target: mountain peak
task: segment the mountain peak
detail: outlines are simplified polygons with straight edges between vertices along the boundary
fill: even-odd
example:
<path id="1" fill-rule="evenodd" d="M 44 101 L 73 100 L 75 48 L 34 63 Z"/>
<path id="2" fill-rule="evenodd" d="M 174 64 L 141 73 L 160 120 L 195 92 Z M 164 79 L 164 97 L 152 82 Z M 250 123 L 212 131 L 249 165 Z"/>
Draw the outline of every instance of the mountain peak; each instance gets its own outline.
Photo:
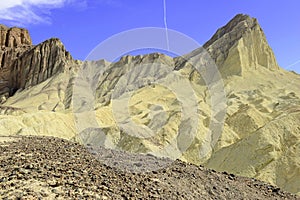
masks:
<path id="1" fill-rule="evenodd" d="M 233 32 L 237 32 L 240 33 L 236 36 L 239 38 L 247 31 L 249 31 L 254 27 L 259 25 L 256 18 L 251 18 L 249 15 L 239 14 L 232 19 L 224 26 L 218 29 L 217 31 L 209 41 L 204 44 L 204 48 L 206 48 L 225 35 Z"/>
<path id="2" fill-rule="evenodd" d="M 245 71 L 249 70 L 256 69 L 263 67 L 267 68 L 271 70 L 276 70 L 279 68 L 273 52 L 269 45 L 267 41 L 264 33 L 256 18 L 252 18 L 248 15 L 238 14 L 224 26 L 217 30 L 217 31 L 209 41 L 204 44 L 204 48 L 209 52 L 211 56 L 215 61 L 219 68 L 223 76 L 238 75 L 242 75 Z"/>

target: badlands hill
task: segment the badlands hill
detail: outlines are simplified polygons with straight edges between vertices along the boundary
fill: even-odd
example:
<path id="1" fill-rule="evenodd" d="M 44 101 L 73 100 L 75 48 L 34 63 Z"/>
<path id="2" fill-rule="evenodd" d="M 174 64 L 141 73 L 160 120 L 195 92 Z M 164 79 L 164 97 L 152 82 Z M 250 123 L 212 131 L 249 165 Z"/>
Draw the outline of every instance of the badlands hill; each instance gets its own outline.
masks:
<path id="1" fill-rule="evenodd" d="M 20 135 L 53 136 L 74 141 L 137 153 L 150 153 L 161 157 L 177 158 L 188 163 L 201 164 L 209 168 L 261 180 L 296 194 L 300 194 L 300 75 L 286 71 L 278 66 L 275 57 L 257 20 L 246 15 L 237 15 L 227 24 L 218 30 L 204 46 L 205 51 L 201 48 L 181 57 L 173 58 L 159 53 L 137 56 L 125 56 L 113 64 L 103 60 L 95 62 L 86 62 L 74 60 L 58 39 L 51 39 L 37 45 L 32 45 L 28 32 L 23 29 L 0 26 L 1 45 L 0 56 L 0 96 L 1 100 L 0 113 L 0 135 Z M 147 74 L 167 81 L 170 73 L 179 74 L 190 83 L 193 94 L 185 93 L 186 87 L 178 91 L 184 94 L 179 98 L 164 85 L 147 85 Z M 88 69 L 92 65 L 106 70 L 93 85 L 86 85 L 87 80 L 81 77 L 81 69 Z M 131 129 L 128 125 L 131 121 L 142 126 L 141 132 L 151 129 L 157 133 L 152 137 L 139 137 L 125 133 Z M 219 79 L 217 73 L 209 74 L 210 68 L 203 68 L 209 72 L 195 70 L 194 66 L 207 64 L 202 58 L 208 53 L 220 72 Z M 119 109 L 129 94 L 128 109 Z M 181 83 L 181 79 L 167 83 L 170 88 L 179 86 L 175 83 Z M 156 66 L 169 66 L 168 70 L 160 71 Z M 94 123 L 100 126 L 104 134 L 94 129 Z M 128 88 L 133 88 L 134 92 L 130 93 L 124 89 L 124 85 Z M 142 65 L 150 65 L 149 70 L 138 67 Z M 139 80 L 141 87 L 136 88 L 135 80 Z M 183 102 L 191 102 L 182 110 Z M 90 75 L 94 75 L 94 71 L 84 70 Z M 188 115 L 196 109 L 195 115 Z M 92 98 L 93 102 L 86 101 Z M 90 93 L 95 89 L 95 94 Z M 183 115 L 184 110 L 187 115 Z"/>

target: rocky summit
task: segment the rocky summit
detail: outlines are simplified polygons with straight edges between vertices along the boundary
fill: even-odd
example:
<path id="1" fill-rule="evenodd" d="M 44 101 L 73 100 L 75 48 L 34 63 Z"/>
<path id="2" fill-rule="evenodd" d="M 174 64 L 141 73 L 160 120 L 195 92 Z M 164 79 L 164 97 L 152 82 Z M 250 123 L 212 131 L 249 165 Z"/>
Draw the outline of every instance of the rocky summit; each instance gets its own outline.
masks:
<path id="1" fill-rule="evenodd" d="M 191 187 L 204 188 L 196 194 L 184 193 L 182 198 L 221 198 L 227 186 L 229 192 L 224 197 L 233 198 L 243 190 L 241 198 L 297 198 L 297 196 L 279 196 L 277 188 L 300 196 L 300 75 L 283 69 L 279 66 L 258 20 L 247 15 L 239 14 L 218 30 L 204 46 L 189 53 L 175 58 L 159 53 L 135 56 L 127 55 L 112 63 L 103 60 L 97 61 L 75 61 L 58 39 L 50 39 L 38 45 L 32 45 L 28 31 L 18 28 L 11 28 L 1 25 L 0 74 L 0 95 L 1 99 L 0 112 L 0 135 L 20 138 L 16 142 L 0 148 L 7 153 L 1 157 L 0 184 L 8 193 L 0 191 L 0 195 L 7 196 L 17 189 L 20 194 L 26 189 L 22 185 L 45 185 L 44 193 L 48 193 L 54 184 L 58 196 L 66 191 L 72 192 L 68 181 L 72 181 L 76 189 L 99 192 L 100 198 L 120 198 L 149 197 L 153 194 L 163 197 L 181 196 L 172 192 L 182 187 L 191 192 Z M 139 185 L 133 193 L 131 188 L 121 182 L 131 180 L 136 184 L 144 178 L 135 174 L 120 175 L 109 168 L 110 163 L 106 163 L 106 175 L 94 168 L 104 167 L 100 159 L 78 154 L 69 148 L 79 148 L 78 143 L 97 148 L 112 149 L 128 154 L 149 155 L 165 159 L 178 160 L 167 166 L 165 172 L 159 172 L 155 176 L 149 175 L 149 183 L 144 192 Z M 105 184 L 102 189 L 96 188 L 100 185 L 86 180 L 92 189 L 79 188 L 76 175 L 67 175 L 64 168 L 57 176 L 41 162 L 38 170 L 32 172 L 25 167 L 38 158 L 44 159 L 48 151 L 56 152 L 54 143 L 61 146 L 60 150 L 76 157 L 87 166 L 91 162 L 98 162 L 91 169 L 96 177 L 102 177 Z M 221 189 L 211 186 L 229 178 L 231 173 L 235 178 Z M 255 179 L 239 178 L 235 181 L 236 176 L 255 178 L 271 185 L 265 187 L 263 183 L 257 181 L 257 186 L 245 186 Z M 8 158 L 14 159 L 15 151 L 23 155 L 14 168 Z M 29 172 L 27 180 L 18 181 L 18 169 Z M 199 165 L 212 169 L 212 178 L 202 174 Z M 192 187 L 179 186 L 174 183 L 182 180 L 182 184 L 188 185 L 193 179 L 191 174 L 198 174 Z M 40 176 L 51 176 L 55 183 L 46 183 Z M 157 184 L 159 192 L 151 192 L 149 188 L 151 184 Z M 39 155 L 34 154 L 30 143 L 39 145 L 33 149 L 39 149 Z M 78 172 L 78 180 L 92 178 Z M 176 168 L 181 170 L 180 174 L 171 172 Z M 62 152 L 58 160 L 65 160 Z M 5 177 L 12 177 L 7 181 L 1 181 Z M 158 79 L 158 83 L 152 84 L 154 79 Z M 225 176 L 221 174 L 213 171 L 225 172 Z M 265 192 L 274 190 L 276 194 Z M 47 158 L 44 162 L 53 162 Z M 173 177 L 185 177 L 177 180 Z M 244 187 L 240 190 L 236 186 Z M 114 187 L 119 184 L 123 187 Z"/>
<path id="2" fill-rule="evenodd" d="M 278 70 L 279 68 L 272 50 L 268 44 L 266 38 L 262 29 L 258 23 L 257 19 L 251 18 L 249 16 L 240 14 L 235 17 L 225 26 L 219 29 L 214 35 L 208 42 L 204 44 L 204 48 L 208 50 L 210 54 L 220 68 L 220 70 L 223 76 L 236 75 L 242 75 L 248 71 L 252 69 L 256 69 L 262 67 L 267 68 L 271 70 Z"/>

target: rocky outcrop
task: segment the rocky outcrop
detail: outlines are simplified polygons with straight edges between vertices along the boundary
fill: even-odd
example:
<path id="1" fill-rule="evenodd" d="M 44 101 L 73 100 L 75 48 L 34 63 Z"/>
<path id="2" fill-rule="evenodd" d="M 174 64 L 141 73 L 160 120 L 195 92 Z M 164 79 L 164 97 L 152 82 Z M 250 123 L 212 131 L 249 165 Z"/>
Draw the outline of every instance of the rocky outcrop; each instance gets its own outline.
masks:
<path id="1" fill-rule="evenodd" d="M 5 26 L 1 25 L 0 26 L 0 98 L 1 98 L 0 102 L 3 102 L 9 95 L 10 90 L 9 85 L 9 80 L 11 76 L 11 67 L 12 65 L 21 55 L 32 47 L 32 44 L 31 39 L 27 30 L 26 29 L 16 28 L 9 28 Z"/>
<path id="2" fill-rule="evenodd" d="M 267 41 L 264 33 L 257 20 L 257 19 L 249 17 L 248 15 L 239 14 L 232 19 L 228 24 L 218 30 L 208 42 L 204 44 L 204 48 L 209 52 L 211 56 L 215 61 L 220 70 L 223 77 L 226 77 L 232 75 L 242 75 L 246 71 L 252 69 L 256 69 L 262 67 L 267 68 L 271 70 L 275 70 L 280 69 L 275 58 L 274 54 Z"/>
<path id="3" fill-rule="evenodd" d="M 1 79 L 0 84 L 0 95 L 2 103 L 8 97 L 13 95 L 17 90 L 27 88 L 38 84 L 46 80 L 55 74 L 69 68 L 72 64 L 73 60 L 70 54 L 65 49 L 63 45 L 59 39 L 50 39 L 36 46 L 32 45 L 31 39 L 27 30 L 19 28 L 8 28 L 2 25 L 0 27 L 0 42 L 1 46 L 0 53 L 0 75 Z"/>
<path id="4" fill-rule="evenodd" d="M 9 97 L 10 90 L 9 83 L 11 76 L 11 72 L 13 63 L 25 52 L 32 47 L 19 47 L 14 49 L 12 48 L 3 48 L 0 52 L 1 65 L 0 70 L 0 79 L 1 77 L 0 86 L 0 96 L 3 96 L 1 97 L 5 98 Z"/>
<path id="5" fill-rule="evenodd" d="M 14 28 L 9 28 L 3 25 L 0 25 L 0 43 L 1 47 L 7 47 L 14 48 L 22 46 L 28 46 L 32 45 L 31 37 L 30 36 L 27 30 L 25 29 L 13 27 Z"/>
<path id="6" fill-rule="evenodd" d="M 54 75 L 67 69 L 72 65 L 73 60 L 70 54 L 65 49 L 63 45 L 59 39 L 50 39 L 36 46 L 29 51 L 24 54 L 12 64 L 11 69 L 11 74 L 9 83 L 10 91 L 10 95 L 13 95 L 14 92 L 20 89 L 28 88 L 28 87 L 36 85 L 46 80 Z"/>

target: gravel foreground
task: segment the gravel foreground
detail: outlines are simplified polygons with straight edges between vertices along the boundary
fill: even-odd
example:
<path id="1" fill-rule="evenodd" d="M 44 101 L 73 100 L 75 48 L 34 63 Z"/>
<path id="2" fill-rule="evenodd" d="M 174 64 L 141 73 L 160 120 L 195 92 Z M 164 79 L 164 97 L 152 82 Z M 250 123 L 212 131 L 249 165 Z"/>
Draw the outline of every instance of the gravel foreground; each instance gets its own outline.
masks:
<path id="1" fill-rule="evenodd" d="M 13 137 L 0 137 L 0 199 L 300 199 L 299 197 L 295 195 L 281 191 L 280 189 L 254 179 L 239 177 L 225 172 L 221 173 L 206 169 L 201 166 L 197 166 L 179 161 L 176 161 L 164 168 L 151 172 L 137 173 L 118 170 L 107 165 L 102 161 L 91 154 L 89 150 L 79 144 L 53 137 L 19 136 Z M 117 152 L 119 157 L 124 156 L 127 160 L 126 153 Z M 142 161 L 146 157 L 141 157 Z"/>

